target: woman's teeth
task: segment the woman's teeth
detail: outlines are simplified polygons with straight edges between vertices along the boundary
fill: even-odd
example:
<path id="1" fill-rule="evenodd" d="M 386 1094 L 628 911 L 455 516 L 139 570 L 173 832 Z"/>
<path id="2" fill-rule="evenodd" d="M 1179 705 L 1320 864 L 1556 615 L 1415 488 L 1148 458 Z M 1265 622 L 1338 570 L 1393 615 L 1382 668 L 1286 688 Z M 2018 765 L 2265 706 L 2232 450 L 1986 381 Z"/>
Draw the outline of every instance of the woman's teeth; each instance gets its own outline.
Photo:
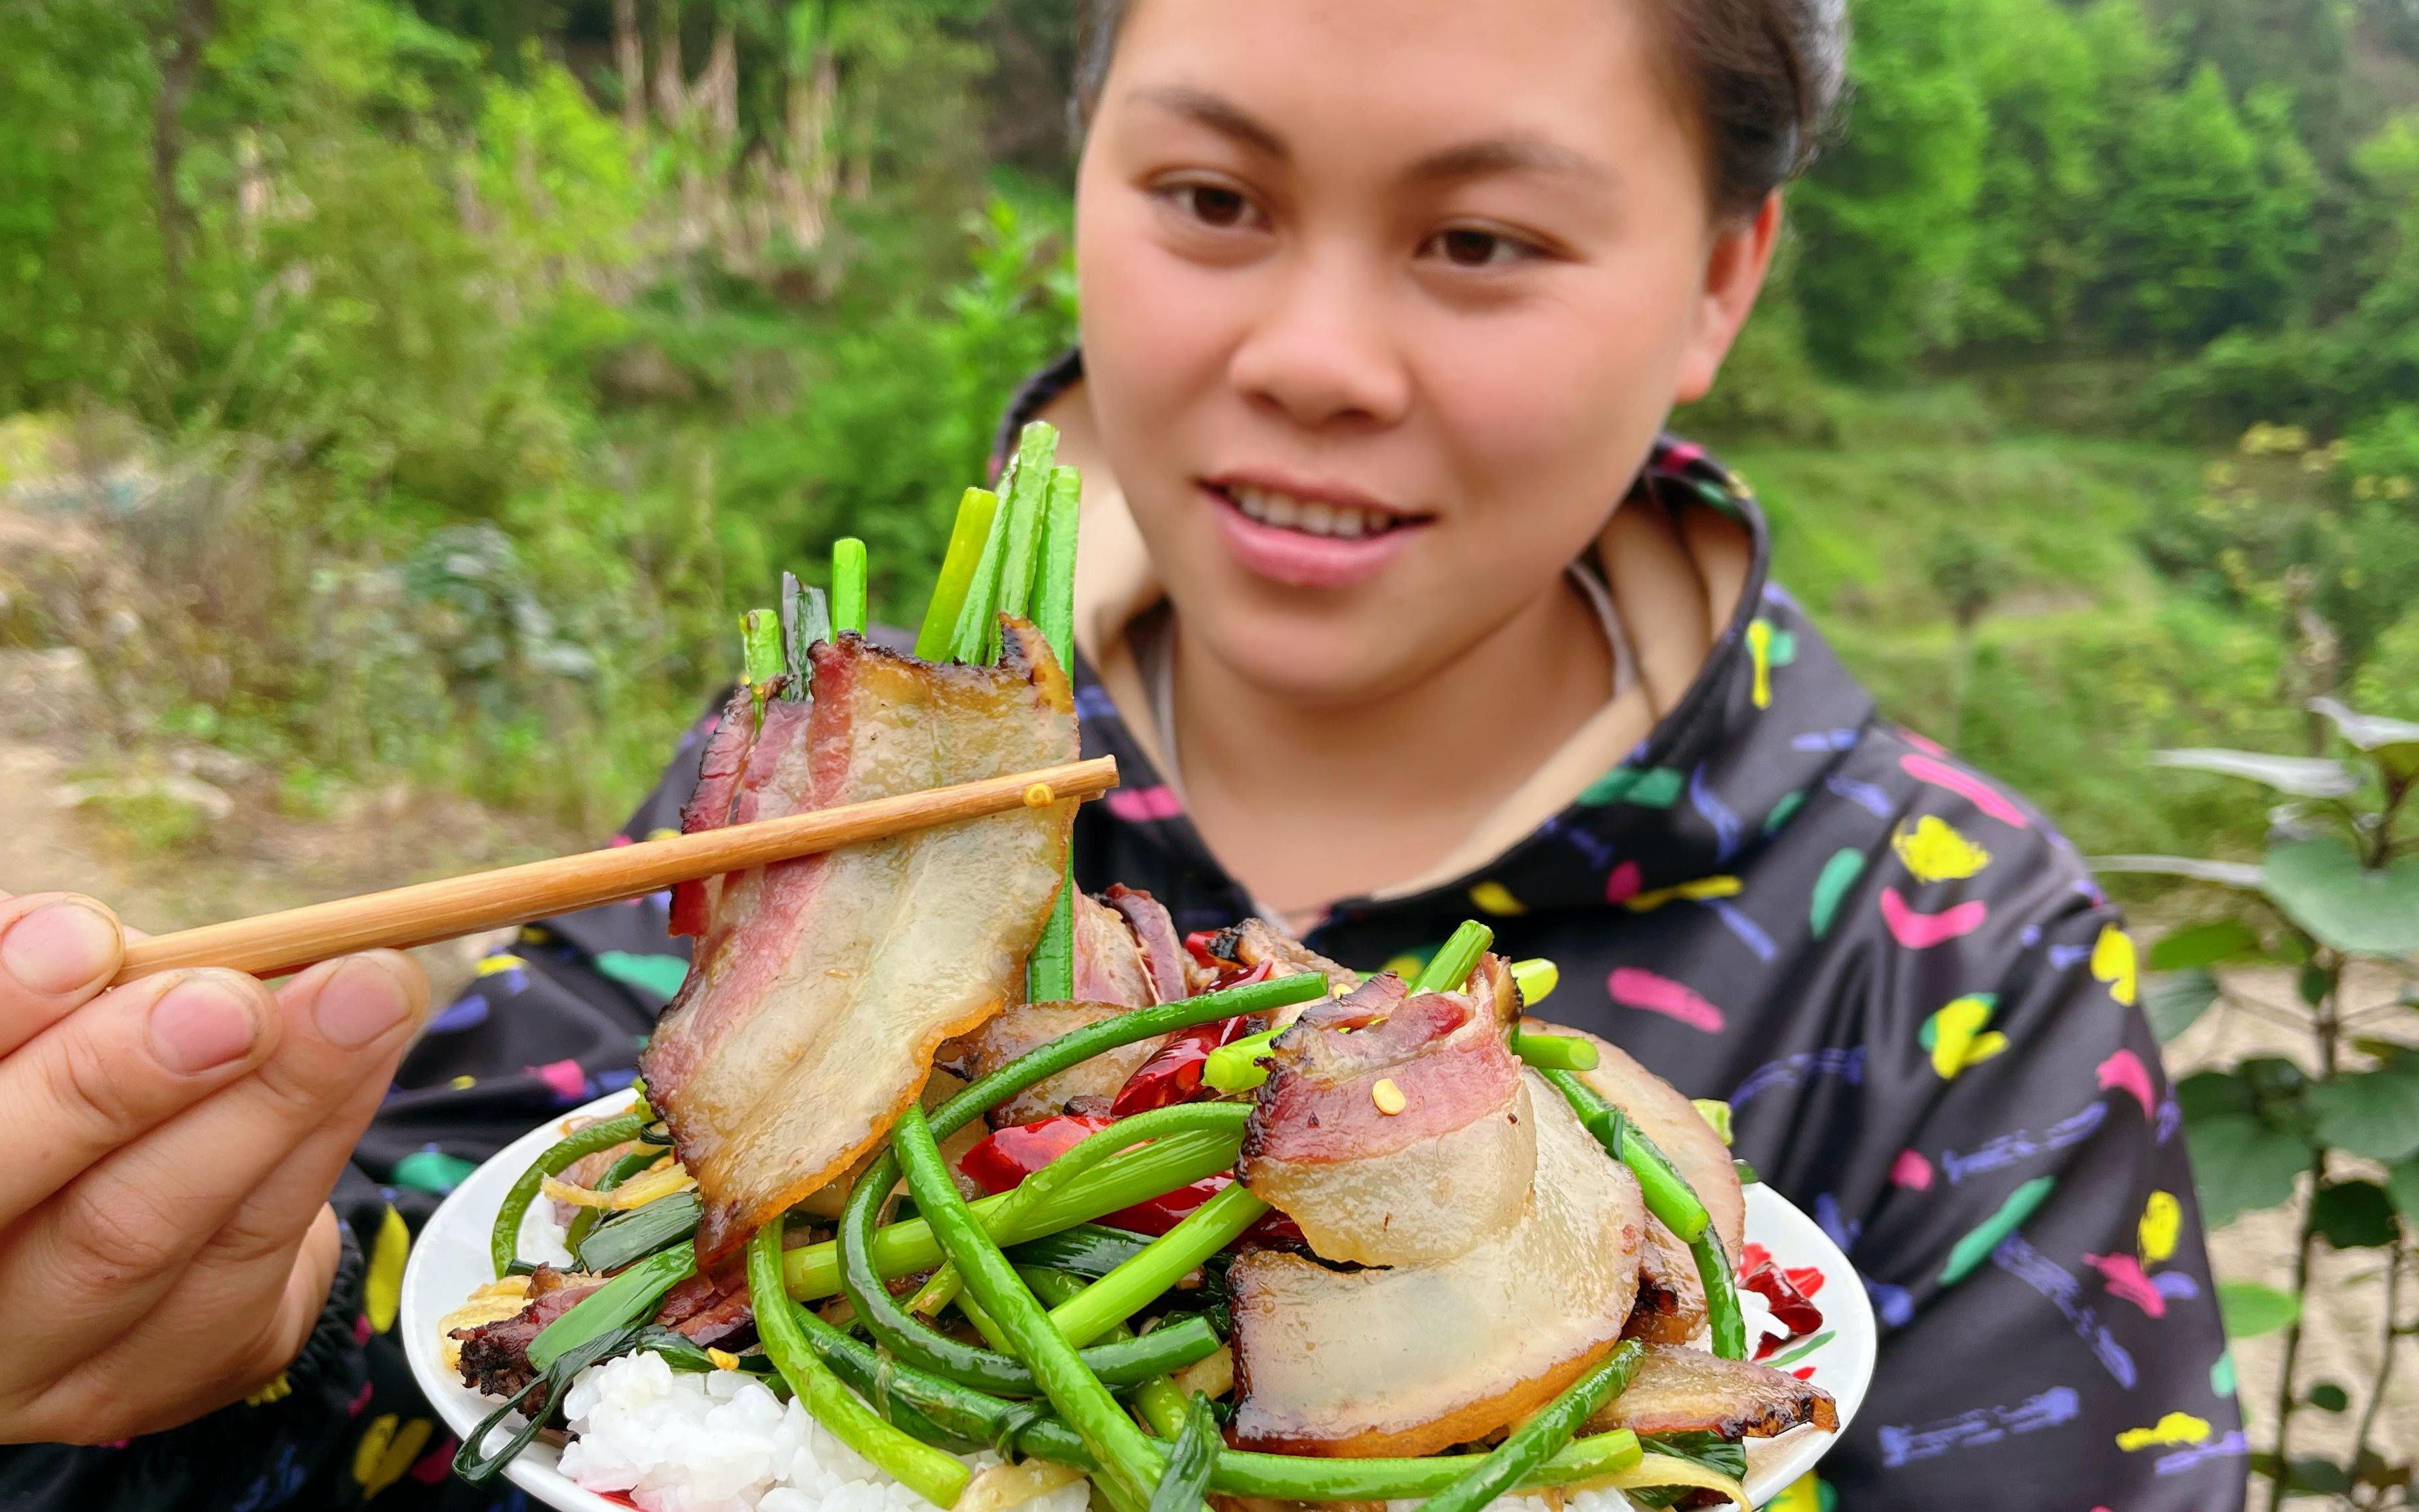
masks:
<path id="1" fill-rule="evenodd" d="M 1351 539 L 1385 532 L 1396 523 L 1390 515 L 1320 501 L 1303 501 L 1277 491 L 1252 487 L 1234 487 L 1228 493 L 1239 511 L 1257 523 L 1319 536 Z"/>

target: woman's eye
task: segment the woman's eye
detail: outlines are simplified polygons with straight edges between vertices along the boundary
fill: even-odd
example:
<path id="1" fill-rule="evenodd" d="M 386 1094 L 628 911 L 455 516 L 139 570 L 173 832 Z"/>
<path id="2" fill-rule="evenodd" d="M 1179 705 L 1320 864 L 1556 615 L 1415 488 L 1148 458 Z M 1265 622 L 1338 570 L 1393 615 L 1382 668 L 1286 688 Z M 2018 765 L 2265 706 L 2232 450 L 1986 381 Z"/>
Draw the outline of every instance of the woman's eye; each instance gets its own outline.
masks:
<path id="1" fill-rule="evenodd" d="M 1223 185 L 1205 183 L 1180 183 L 1168 186 L 1163 193 L 1179 211 L 1205 226 L 1219 229 L 1229 229 L 1249 225 L 1256 218 L 1255 209 L 1249 199 L 1240 191 Z"/>
<path id="2" fill-rule="evenodd" d="M 1424 252 L 1457 268 L 1477 270 L 1505 267 L 1536 255 L 1536 249 L 1508 235 L 1473 227 L 1456 227 L 1441 231 L 1432 236 Z"/>

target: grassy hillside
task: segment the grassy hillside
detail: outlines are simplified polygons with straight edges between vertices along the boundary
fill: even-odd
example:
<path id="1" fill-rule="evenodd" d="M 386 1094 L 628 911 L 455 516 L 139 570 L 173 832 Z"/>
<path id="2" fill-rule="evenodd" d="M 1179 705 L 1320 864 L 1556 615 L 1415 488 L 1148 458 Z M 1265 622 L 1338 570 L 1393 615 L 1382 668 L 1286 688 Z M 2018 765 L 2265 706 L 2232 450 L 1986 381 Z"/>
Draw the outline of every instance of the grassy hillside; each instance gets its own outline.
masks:
<path id="1" fill-rule="evenodd" d="M 2156 571 L 2142 547 L 2154 519 L 2193 503 L 2211 457 L 2189 448 L 2033 432 L 2004 432 L 1967 392 L 1909 396 L 1841 395 L 1838 440 L 1800 444 L 1740 439 L 1721 452 L 1761 494 L 1774 525 L 1778 577 L 1810 609 L 1891 716 L 1946 743 L 2028 794 L 2088 852 L 2225 848 L 2256 842 L 2263 817 L 2255 794 L 2216 779 L 2151 779 L 2149 754 L 2161 747 L 2215 743 L 2292 748 L 2300 726 L 2276 699 L 2281 643 L 2266 626 L 2190 594 Z"/>

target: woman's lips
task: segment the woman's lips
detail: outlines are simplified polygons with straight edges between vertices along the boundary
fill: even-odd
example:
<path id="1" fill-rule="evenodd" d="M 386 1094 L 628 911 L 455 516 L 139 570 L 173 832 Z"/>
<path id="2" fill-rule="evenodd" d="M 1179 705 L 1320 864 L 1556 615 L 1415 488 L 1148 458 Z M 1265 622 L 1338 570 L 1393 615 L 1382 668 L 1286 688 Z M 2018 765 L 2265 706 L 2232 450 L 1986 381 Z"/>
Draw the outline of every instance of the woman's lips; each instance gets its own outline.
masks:
<path id="1" fill-rule="evenodd" d="M 1364 581 L 1379 574 L 1410 545 L 1412 536 L 1425 526 L 1426 520 L 1407 520 L 1377 533 L 1353 538 L 1321 534 L 1264 523 L 1245 516 L 1225 490 L 1201 484 L 1200 492 L 1213 509 L 1224 537 L 1238 561 L 1250 572 L 1290 587 L 1338 588 Z"/>

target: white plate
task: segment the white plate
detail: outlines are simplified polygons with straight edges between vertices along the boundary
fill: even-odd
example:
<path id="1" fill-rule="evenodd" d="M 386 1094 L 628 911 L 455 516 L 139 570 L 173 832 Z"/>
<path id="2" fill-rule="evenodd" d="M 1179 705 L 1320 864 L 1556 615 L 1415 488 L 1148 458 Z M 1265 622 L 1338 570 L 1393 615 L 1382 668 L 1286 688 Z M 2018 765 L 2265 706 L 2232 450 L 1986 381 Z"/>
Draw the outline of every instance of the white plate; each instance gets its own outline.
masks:
<path id="1" fill-rule="evenodd" d="M 437 1322 L 493 1277 L 488 1238 L 504 1194 L 541 1152 L 564 1135 L 560 1119 L 529 1133 L 469 1176 L 441 1204 L 412 1247 L 403 1282 L 399 1322 L 416 1381 L 458 1439 L 464 1436 L 498 1404 L 467 1388 L 442 1360 Z M 1783 1352 L 1791 1369 L 1811 1367 L 1811 1379 L 1834 1396 L 1843 1428 L 1861 1405 L 1875 1362 L 1875 1323 L 1861 1285 L 1845 1257 L 1811 1219 L 1765 1186 L 1747 1188 L 1747 1234 L 1785 1268 L 1812 1268 L 1825 1277 L 1817 1300 L 1826 1322 L 1813 1349 Z M 1802 1428 L 1773 1442 L 1750 1442 L 1748 1489 L 1761 1506 L 1810 1470 L 1835 1440 L 1835 1435 Z M 532 1444 L 504 1470 L 509 1479 L 549 1506 L 571 1512 L 628 1512 L 628 1505 L 579 1488 L 559 1472 L 557 1447 L 541 1440 Z M 565 1118 L 611 1116 L 631 1106 L 628 1093 L 616 1093 L 576 1110 Z"/>

